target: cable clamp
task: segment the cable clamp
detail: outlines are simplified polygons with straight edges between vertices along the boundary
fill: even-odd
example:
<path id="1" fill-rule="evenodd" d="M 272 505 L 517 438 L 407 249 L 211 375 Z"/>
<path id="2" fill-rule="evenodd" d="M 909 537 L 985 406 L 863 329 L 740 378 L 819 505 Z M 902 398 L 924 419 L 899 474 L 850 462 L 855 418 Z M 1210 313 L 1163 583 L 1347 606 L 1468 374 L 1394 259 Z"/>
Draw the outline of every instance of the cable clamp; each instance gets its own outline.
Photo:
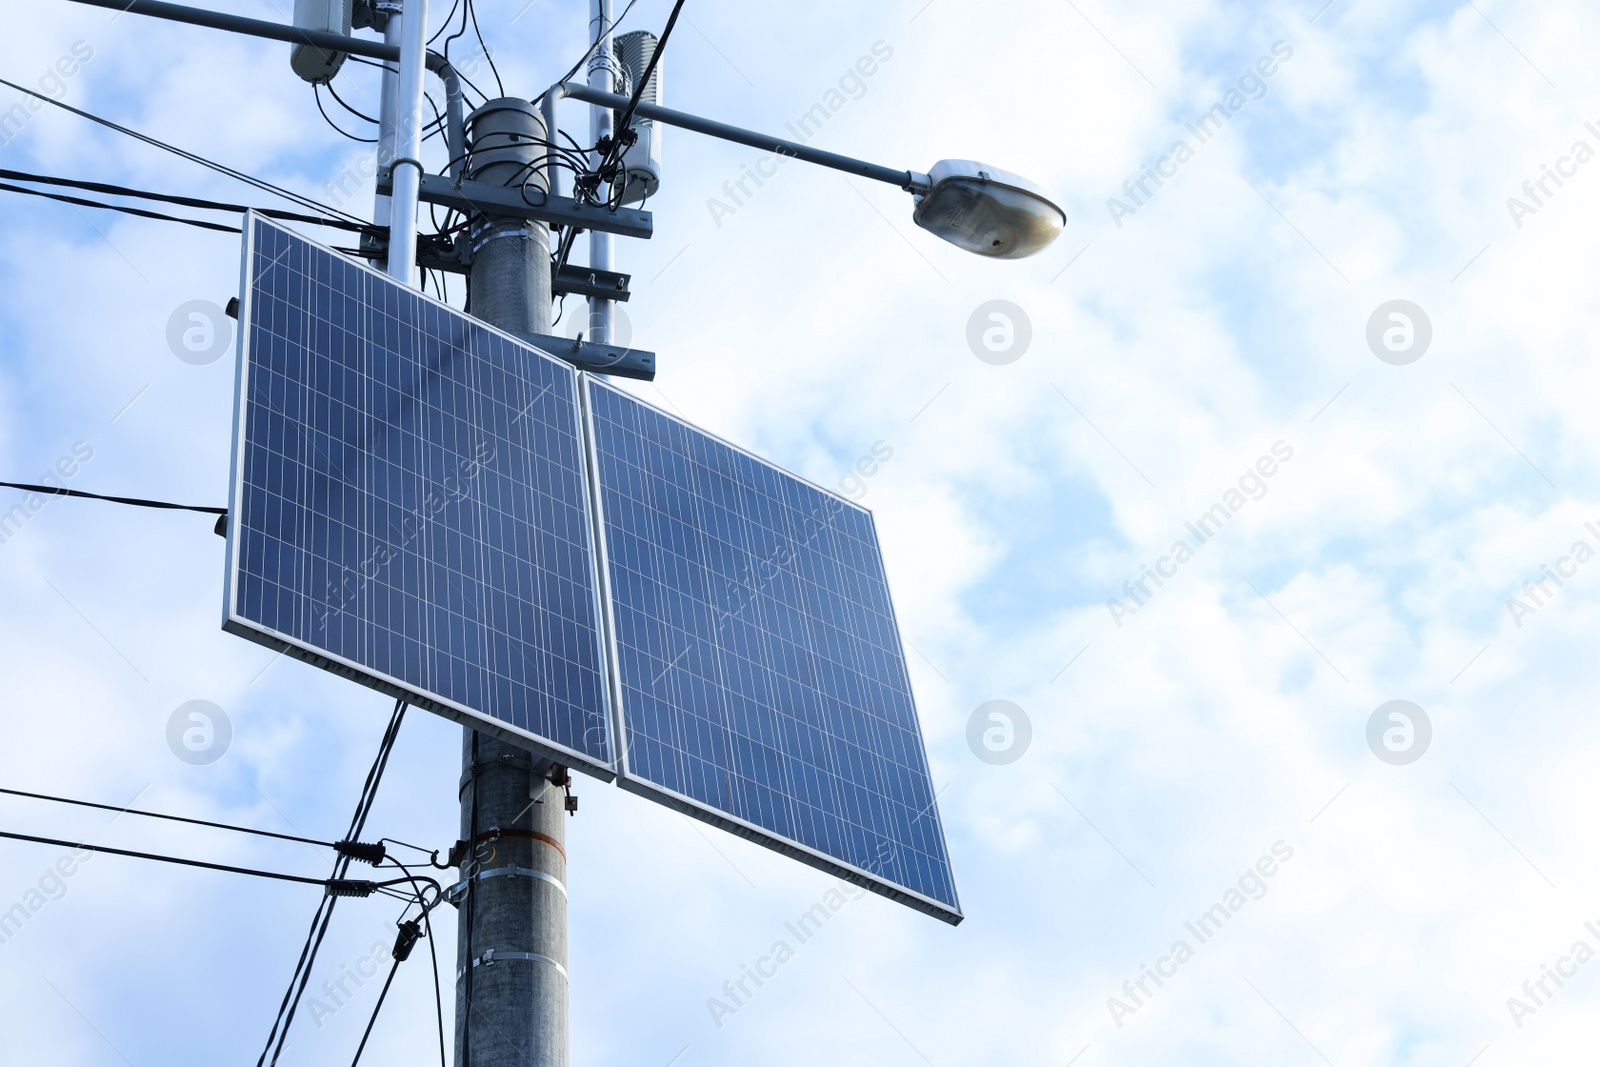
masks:
<path id="1" fill-rule="evenodd" d="M 472 960 L 470 967 L 491 966 L 497 962 L 510 961 L 536 962 L 551 967 L 565 979 L 569 979 L 567 972 L 562 964 L 550 957 L 536 953 L 518 952 L 499 952 L 494 949 L 488 949 L 480 956 Z M 457 973 L 458 982 L 466 973 L 468 968 L 462 967 Z"/>

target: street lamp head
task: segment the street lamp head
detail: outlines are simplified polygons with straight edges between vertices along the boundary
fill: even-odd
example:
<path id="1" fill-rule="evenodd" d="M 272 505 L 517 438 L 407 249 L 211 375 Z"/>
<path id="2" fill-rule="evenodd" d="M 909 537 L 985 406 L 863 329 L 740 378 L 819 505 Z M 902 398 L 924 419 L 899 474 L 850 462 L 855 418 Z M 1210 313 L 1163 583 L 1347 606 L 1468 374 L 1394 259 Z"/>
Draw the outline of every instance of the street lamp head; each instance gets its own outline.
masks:
<path id="1" fill-rule="evenodd" d="M 969 160 L 943 160 L 935 164 L 927 175 L 914 175 L 912 190 L 917 199 L 913 217 L 918 226 L 967 251 L 990 257 L 1013 259 L 1029 256 L 1048 246 L 1061 233 L 1066 221 L 1065 213 L 1032 183 L 1016 175 Z"/>

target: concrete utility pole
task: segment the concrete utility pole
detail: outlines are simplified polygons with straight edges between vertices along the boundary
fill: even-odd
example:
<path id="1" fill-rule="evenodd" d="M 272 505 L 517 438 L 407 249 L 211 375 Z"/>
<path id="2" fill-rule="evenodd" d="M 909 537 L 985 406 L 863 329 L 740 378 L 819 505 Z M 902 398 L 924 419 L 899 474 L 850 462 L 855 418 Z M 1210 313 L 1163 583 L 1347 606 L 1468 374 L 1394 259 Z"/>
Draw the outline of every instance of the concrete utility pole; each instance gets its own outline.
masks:
<path id="1" fill-rule="evenodd" d="M 564 785 L 566 770 L 490 735 L 464 730 L 460 838 L 469 844 L 459 864 L 465 887 L 459 901 L 457 1000 L 455 1064 L 461 1067 L 568 1067 L 569 1013 Z M 548 229 L 544 224 L 515 219 L 478 216 L 471 221 L 473 259 L 469 283 L 469 313 L 511 333 L 550 332 L 551 282 Z M 470 180 L 547 189 L 547 175 L 539 166 L 544 157 L 545 123 L 528 101 L 508 98 L 487 101 L 469 117 Z"/>

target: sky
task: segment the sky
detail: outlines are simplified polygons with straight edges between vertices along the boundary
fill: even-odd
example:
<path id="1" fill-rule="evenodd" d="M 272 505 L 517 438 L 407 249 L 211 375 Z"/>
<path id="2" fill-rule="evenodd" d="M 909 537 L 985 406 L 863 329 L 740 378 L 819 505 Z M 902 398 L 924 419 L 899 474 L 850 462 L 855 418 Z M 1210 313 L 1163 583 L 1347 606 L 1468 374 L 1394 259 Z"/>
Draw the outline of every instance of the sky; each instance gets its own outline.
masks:
<path id="1" fill-rule="evenodd" d="M 729 192 L 762 153 L 667 130 L 653 241 L 618 241 L 634 343 L 659 353 L 659 377 L 638 394 L 825 486 L 886 450 L 860 497 L 877 517 L 966 920 L 955 928 L 880 897 L 854 895 L 730 1016 L 708 1005 L 837 885 L 822 873 L 581 775 L 569 828 L 573 1065 L 766 1064 L 1564 1064 L 1592 1059 L 1600 994 L 1594 631 L 1600 616 L 1600 492 L 1594 468 L 1600 155 L 1600 15 L 1586 5 L 1356 0 L 785 3 L 687 2 L 663 64 L 664 103 L 770 132 L 842 96 L 812 144 L 901 168 L 965 157 L 1028 176 L 1063 206 L 1069 223 L 1051 248 L 1020 262 L 974 258 L 916 228 L 903 191 L 792 162 L 735 202 Z M 328 839 L 342 832 L 391 710 L 384 696 L 220 632 L 223 548 L 207 517 L 55 499 L 10 528 L 0 546 L 0 784 Z M 223 304 L 238 291 L 238 238 L 0 192 L 0 479 L 216 506 L 227 497 L 234 361 L 177 359 L 168 323 L 191 300 Z M 253 1063 L 294 965 L 318 890 L 0 841 L 0 909 L 28 913 L 0 945 L 0 1064 Z M 282 46 L 51 0 L 7 5 L 0 77 L 357 213 L 371 200 L 343 178 L 371 151 L 328 128 Z M 0 167 L 268 206 L 267 195 L 52 108 L 4 119 Z M 0 797 L 0 829 L 320 875 L 320 850 Z M 372 814 L 383 834 L 435 848 L 456 839 L 460 727 L 412 710 Z M 574 0 L 479 0 L 480 24 L 508 93 L 533 97 L 583 54 L 586 8 Z M 367 1054 L 373 1062 L 429 1056 L 436 1040 L 432 980 L 417 961 L 402 969 Z M 391 901 L 342 904 L 312 986 L 364 967 L 394 936 Z M 369 981 L 338 1008 L 297 1022 L 284 1064 L 348 1063 L 377 993 Z M 182 760 L 168 723 L 196 699 L 221 709 L 212 763 Z M 351 65 L 335 84 L 356 109 L 376 109 L 372 71 Z M 213 0 L 214 7 L 284 22 L 288 0 Z M 661 29 L 670 4 L 640 0 L 623 27 Z M 436 933 L 448 998 L 454 914 L 441 908 Z M 1013 729 L 989 748 L 995 700 Z M 0 515 L 28 498 L 0 489 Z"/>

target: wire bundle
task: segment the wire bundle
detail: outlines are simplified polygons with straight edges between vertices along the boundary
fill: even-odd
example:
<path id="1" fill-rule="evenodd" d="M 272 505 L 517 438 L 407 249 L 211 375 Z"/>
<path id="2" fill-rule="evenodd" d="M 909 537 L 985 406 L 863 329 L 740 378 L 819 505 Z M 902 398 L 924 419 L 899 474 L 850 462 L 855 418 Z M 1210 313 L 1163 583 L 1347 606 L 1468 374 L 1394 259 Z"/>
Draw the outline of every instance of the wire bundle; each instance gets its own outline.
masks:
<path id="1" fill-rule="evenodd" d="M 314 914 L 306 941 L 256 1067 L 278 1062 L 328 928 L 337 898 L 330 893 L 325 895 Z M 397 700 L 391 719 L 381 741 L 379 751 L 366 779 L 345 839 L 351 841 L 358 841 L 376 797 L 376 793 L 401 725 L 407 705 L 403 700 Z M 350 857 L 341 855 L 334 865 L 332 878 L 343 879 L 350 863 Z"/>

